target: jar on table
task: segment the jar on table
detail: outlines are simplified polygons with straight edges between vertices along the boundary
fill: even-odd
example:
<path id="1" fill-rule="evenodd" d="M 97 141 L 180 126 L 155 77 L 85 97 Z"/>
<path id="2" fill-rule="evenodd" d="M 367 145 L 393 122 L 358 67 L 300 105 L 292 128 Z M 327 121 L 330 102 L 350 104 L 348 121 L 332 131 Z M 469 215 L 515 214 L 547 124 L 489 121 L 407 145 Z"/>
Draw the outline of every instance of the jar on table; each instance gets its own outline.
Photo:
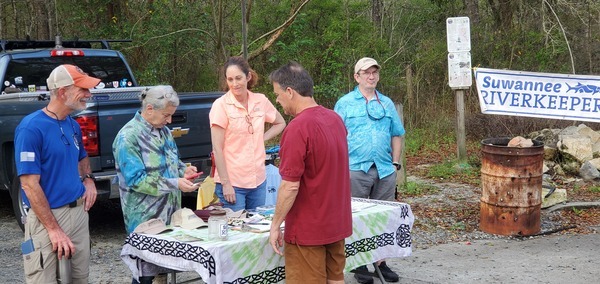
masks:
<path id="1" fill-rule="evenodd" d="M 228 230 L 228 221 L 225 210 L 212 210 L 209 217 L 208 221 L 209 235 L 209 239 L 214 240 L 227 240 Z"/>

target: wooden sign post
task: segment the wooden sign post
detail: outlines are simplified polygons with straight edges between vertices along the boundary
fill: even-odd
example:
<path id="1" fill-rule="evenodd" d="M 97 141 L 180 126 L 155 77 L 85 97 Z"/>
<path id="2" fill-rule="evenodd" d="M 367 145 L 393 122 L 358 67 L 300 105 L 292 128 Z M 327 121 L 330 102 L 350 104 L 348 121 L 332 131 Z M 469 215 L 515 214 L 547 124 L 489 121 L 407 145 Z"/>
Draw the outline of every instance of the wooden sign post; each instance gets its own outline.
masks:
<path id="1" fill-rule="evenodd" d="M 470 88 L 472 84 L 471 65 L 471 58 L 470 51 L 471 47 L 470 38 L 470 26 L 468 17 L 455 17 L 447 19 L 447 34 L 448 56 L 448 68 L 449 86 L 455 91 L 456 105 L 456 116 L 457 128 L 456 133 L 457 137 L 457 157 L 460 162 L 464 162 L 467 158 L 466 147 L 465 114 L 464 90 Z"/>

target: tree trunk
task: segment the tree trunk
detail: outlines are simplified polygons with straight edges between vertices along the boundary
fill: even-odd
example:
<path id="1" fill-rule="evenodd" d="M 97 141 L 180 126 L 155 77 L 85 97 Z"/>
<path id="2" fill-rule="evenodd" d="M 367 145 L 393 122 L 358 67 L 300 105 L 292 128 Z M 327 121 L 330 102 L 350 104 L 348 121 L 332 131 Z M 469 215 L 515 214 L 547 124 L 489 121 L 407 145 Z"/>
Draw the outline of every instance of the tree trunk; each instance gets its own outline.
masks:
<path id="1" fill-rule="evenodd" d="M 488 0 L 492 13 L 496 27 L 504 31 L 508 31 L 512 28 L 512 24 L 513 16 L 515 12 L 515 7 L 517 7 L 517 4 L 515 0 Z"/>
<path id="2" fill-rule="evenodd" d="M 372 0 L 372 20 L 374 24 L 374 26 L 379 27 L 381 27 L 382 16 L 383 4 L 382 0 Z"/>
<path id="3" fill-rule="evenodd" d="M 467 8 L 467 12 L 469 16 L 471 24 L 475 24 L 479 22 L 479 11 L 478 0 L 465 0 L 465 5 Z"/>
<path id="4" fill-rule="evenodd" d="M 212 7 L 213 21 L 215 29 L 214 56 L 216 62 L 215 63 L 217 70 L 219 85 L 224 91 L 226 86 L 223 72 L 222 65 L 225 61 L 226 54 L 225 53 L 223 39 L 223 25 L 224 19 L 223 12 L 223 0 L 212 0 Z"/>

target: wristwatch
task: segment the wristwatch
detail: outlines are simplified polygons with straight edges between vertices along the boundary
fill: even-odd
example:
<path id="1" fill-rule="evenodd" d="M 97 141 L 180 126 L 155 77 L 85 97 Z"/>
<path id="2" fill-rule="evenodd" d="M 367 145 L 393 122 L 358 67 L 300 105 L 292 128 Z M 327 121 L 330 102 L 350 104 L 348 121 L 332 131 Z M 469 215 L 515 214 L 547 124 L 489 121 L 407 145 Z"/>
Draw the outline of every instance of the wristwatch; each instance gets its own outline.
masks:
<path id="1" fill-rule="evenodd" d="M 391 163 L 395 166 L 397 171 L 399 171 L 402 167 L 402 165 L 401 164 L 397 162 L 395 162 Z"/>
<path id="2" fill-rule="evenodd" d="M 88 173 L 84 175 L 81 179 L 82 183 L 86 178 L 89 178 L 93 180 L 93 181 L 97 181 L 96 180 L 95 176 L 91 173 Z"/>

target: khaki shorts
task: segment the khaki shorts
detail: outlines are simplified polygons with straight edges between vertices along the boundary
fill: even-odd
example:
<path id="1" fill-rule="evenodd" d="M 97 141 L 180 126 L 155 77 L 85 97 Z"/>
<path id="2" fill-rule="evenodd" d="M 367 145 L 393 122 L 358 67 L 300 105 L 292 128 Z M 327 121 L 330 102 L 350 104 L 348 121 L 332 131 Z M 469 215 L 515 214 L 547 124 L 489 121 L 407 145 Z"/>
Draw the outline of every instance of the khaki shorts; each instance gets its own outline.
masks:
<path id="1" fill-rule="evenodd" d="M 324 283 L 328 280 L 340 281 L 344 280 L 344 270 L 346 258 L 345 255 L 345 240 L 343 239 L 332 244 L 312 246 L 302 246 L 295 244 L 285 243 L 284 249 L 285 263 L 286 283 Z"/>
<path id="2" fill-rule="evenodd" d="M 25 240 L 32 238 L 35 250 L 27 255 L 23 255 L 24 265 L 24 271 L 26 283 L 57 283 L 57 257 L 56 253 L 52 251 L 52 246 L 46 229 L 41 223 L 35 214 L 33 210 L 29 210 L 25 227 Z M 75 254 L 71 257 L 72 275 L 73 283 L 88 283 L 90 256 L 90 239 L 88 222 L 89 222 L 88 212 L 84 211 L 84 205 L 79 205 L 75 207 L 64 206 L 56 209 L 52 209 L 52 213 L 63 230 L 70 238 L 75 247 Z"/>

